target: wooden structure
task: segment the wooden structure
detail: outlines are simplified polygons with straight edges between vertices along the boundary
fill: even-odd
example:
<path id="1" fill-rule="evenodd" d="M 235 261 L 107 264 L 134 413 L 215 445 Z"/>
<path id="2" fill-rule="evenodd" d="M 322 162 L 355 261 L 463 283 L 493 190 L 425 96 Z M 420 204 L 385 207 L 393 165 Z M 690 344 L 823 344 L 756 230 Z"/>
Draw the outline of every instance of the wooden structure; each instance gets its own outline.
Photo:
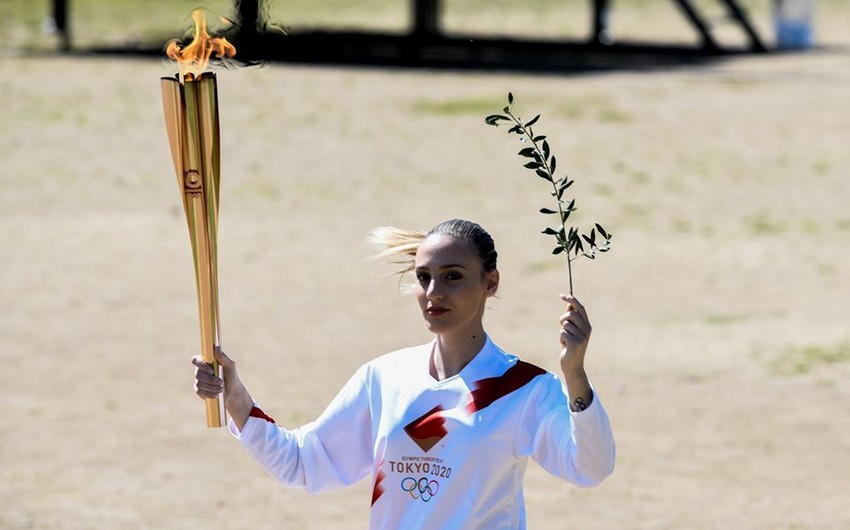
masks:
<path id="1" fill-rule="evenodd" d="M 262 0 L 234 0 L 234 8 L 240 24 L 234 34 L 227 36 L 238 47 L 240 57 L 250 60 L 278 60 L 291 62 L 399 66 L 508 68 L 513 69 L 573 67 L 582 68 L 603 68 L 626 64 L 636 66 L 686 60 L 699 60 L 736 53 L 761 53 L 768 51 L 738 0 L 715 0 L 726 12 L 725 23 L 738 27 L 748 44 L 737 48 L 723 47 L 714 34 L 712 25 L 693 0 L 668 0 L 671 8 L 678 8 L 699 37 L 699 44 L 691 46 L 621 42 L 614 38 L 610 25 L 611 16 L 616 4 L 615 0 L 591 0 L 590 38 L 581 40 L 514 38 L 454 35 L 446 35 L 441 29 L 442 0 L 409 0 L 410 24 L 407 33 L 387 33 L 356 31 L 295 30 L 285 35 L 266 32 L 259 7 Z M 64 42 L 70 43 L 67 0 L 52 0 L 57 28 L 63 35 Z M 147 50 L 136 48 L 132 50 L 97 50 L 112 52 L 161 53 L 160 47 Z"/>

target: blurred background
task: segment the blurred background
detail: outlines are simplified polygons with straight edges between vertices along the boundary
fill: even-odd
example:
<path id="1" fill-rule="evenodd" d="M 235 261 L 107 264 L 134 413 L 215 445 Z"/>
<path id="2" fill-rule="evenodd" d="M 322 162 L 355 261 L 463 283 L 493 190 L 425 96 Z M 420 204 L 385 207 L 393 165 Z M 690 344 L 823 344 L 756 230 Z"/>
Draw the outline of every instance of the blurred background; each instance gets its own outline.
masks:
<path id="1" fill-rule="evenodd" d="M 525 481 L 529 528 L 648 529 L 850 529 L 850 385 L 850 296 L 850 189 L 845 170 L 849 165 L 850 10 L 844 0 L 801 2 L 805 31 L 780 46 L 775 3 L 765 0 L 739 1 L 767 51 L 756 54 L 722 2 L 694 1 L 723 50 L 710 53 L 677 2 L 620 0 L 608 4 L 614 42 L 676 48 L 678 53 L 629 55 L 582 47 L 580 64 L 520 64 L 393 67 L 292 58 L 245 69 L 217 69 L 221 118 L 222 180 L 219 244 L 223 342 L 258 401 L 283 425 L 296 426 L 316 417 L 359 365 L 385 352 L 429 340 L 415 308 L 364 242 L 370 228 L 384 224 L 423 230 L 453 216 L 475 219 L 493 234 L 500 252 L 502 285 L 485 318 L 488 331 L 500 346 L 550 370 L 557 370 L 558 293 L 566 289 L 565 267 L 541 232 L 547 220 L 537 212 L 551 199 L 541 181 L 522 168 L 517 139 L 483 123 L 513 91 L 520 116 L 543 115 L 534 130 L 548 136 L 560 165 L 574 178 L 578 225 L 603 224 L 614 236 L 611 253 L 574 263 L 575 292 L 588 308 L 595 329 L 587 369 L 612 419 L 618 446 L 618 469 L 601 487 L 584 491 L 556 481 L 531 464 Z M 191 357 L 199 348 L 192 255 L 163 123 L 159 78 L 177 72 L 159 53 L 167 40 L 186 34 L 195 2 L 69 0 L 67 42 L 56 32 L 51 1 L 0 0 L 0 203 L 0 375 L 0 528 L 357 528 L 367 528 L 370 482 L 316 497 L 278 487 L 224 431 L 205 428 L 203 403 L 193 395 Z M 591 2 L 443 1 L 440 30 L 448 38 L 540 40 L 586 43 L 595 37 Z M 267 22 L 289 29 L 293 42 L 314 31 L 410 33 L 412 3 L 404 1 L 318 2 L 266 1 Z M 228 1 L 209 1 L 202 7 L 233 19 L 236 8 Z"/>
<path id="2" fill-rule="evenodd" d="M 679 0 L 661 1 L 639 0 L 599 0 L 580 2 L 545 0 L 523 4 L 506 0 L 481 1 L 475 0 L 372 0 L 356 3 L 339 0 L 331 0 L 318 4 L 304 0 L 211 0 L 202 4 L 181 0 L 151 4 L 140 0 L 118 0 L 106 3 L 93 0 L 5 0 L 2 4 L 2 27 L 8 47 L 14 50 L 52 50 L 61 44 L 61 29 L 67 29 L 72 47 L 79 49 L 102 48 L 146 49 L 183 34 L 191 24 L 189 13 L 197 6 L 234 21 L 239 19 L 239 10 L 244 5 L 257 7 L 270 25 L 289 29 L 296 33 L 314 30 L 343 30 L 399 34 L 410 32 L 416 10 L 436 6 L 441 31 L 447 35 L 472 35 L 486 37 L 586 40 L 593 38 L 595 9 L 599 11 L 615 42 L 622 40 L 671 45 L 700 44 L 702 38 L 690 21 L 689 12 L 699 17 L 722 46 L 746 45 L 747 37 L 730 14 L 739 9 L 766 46 L 772 48 L 815 44 L 822 46 L 842 44 L 848 16 L 842 0 Z M 794 23 L 799 23 L 797 39 L 785 34 Z"/>

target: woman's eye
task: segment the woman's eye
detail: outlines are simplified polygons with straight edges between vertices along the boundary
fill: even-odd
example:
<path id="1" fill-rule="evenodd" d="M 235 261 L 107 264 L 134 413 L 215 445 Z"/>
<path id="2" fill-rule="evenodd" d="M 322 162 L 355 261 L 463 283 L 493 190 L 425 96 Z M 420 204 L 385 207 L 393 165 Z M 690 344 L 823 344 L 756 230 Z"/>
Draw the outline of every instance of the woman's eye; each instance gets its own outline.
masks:
<path id="1" fill-rule="evenodd" d="M 451 272 L 445 275 L 446 280 L 453 281 L 460 280 L 463 276 L 459 273 L 455 272 Z"/>
<path id="2" fill-rule="evenodd" d="M 428 274 L 422 273 L 418 273 L 416 276 L 417 280 L 422 283 L 427 282 L 430 280 L 430 276 Z"/>

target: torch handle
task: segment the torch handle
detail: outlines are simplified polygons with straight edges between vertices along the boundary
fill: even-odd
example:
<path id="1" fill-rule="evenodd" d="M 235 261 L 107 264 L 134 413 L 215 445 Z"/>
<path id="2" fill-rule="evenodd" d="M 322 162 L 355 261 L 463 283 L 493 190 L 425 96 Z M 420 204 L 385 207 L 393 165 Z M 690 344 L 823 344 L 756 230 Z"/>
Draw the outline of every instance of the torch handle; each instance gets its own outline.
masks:
<path id="1" fill-rule="evenodd" d="M 205 398 L 205 402 L 207 426 L 211 428 L 221 427 L 223 424 L 223 419 L 226 417 L 225 414 L 223 399 L 219 397 L 217 398 Z M 219 377 L 223 377 L 221 367 L 217 361 L 213 360 L 212 365 L 215 372 Z"/>
<path id="2" fill-rule="evenodd" d="M 218 309 L 216 300 L 214 270 L 211 253 L 210 236 L 206 220 L 206 207 L 203 193 L 197 192 L 193 185 L 195 176 L 190 170 L 186 176 L 185 192 L 190 236 L 194 258 L 197 287 L 201 348 L 201 353 L 204 361 L 212 365 L 217 374 L 221 375 L 215 356 L 215 349 L 220 346 L 218 324 Z M 222 406 L 221 399 L 206 399 L 207 423 L 208 427 L 220 427 L 222 423 Z"/>
<path id="3" fill-rule="evenodd" d="M 202 358 L 211 365 L 217 374 L 222 375 L 215 357 L 215 349 L 220 347 L 220 324 L 218 304 L 217 261 L 218 168 L 218 140 L 217 101 L 214 77 L 180 84 L 176 79 L 166 78 L 162 80 L 163 100 L 167 129 L 179 185 L 181 189 L 194 261 L 198 300 Z M 206 399 L 206 417 L 208 427 L 222 427 L 225 415 L 222 398 Z"/>

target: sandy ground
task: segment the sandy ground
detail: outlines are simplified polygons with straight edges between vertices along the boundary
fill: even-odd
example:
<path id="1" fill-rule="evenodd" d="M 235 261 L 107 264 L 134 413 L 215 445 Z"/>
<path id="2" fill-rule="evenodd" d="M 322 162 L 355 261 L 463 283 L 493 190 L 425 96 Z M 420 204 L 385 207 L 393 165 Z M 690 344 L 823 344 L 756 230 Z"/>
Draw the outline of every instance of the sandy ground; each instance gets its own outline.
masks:
<path id="1" fill-rule="evenodd" d="M 243 378 L 267 410 L 285 425 L 297 425 L 316 416 L 358 365 L 388 350 L 429 340 L 412 301 L 402 296 L 362 242 L 371 227 L 388 224 L 423 229 L 452 216 L 472 217 L 493 232 L 501 254 L 502 290 L 485 317 L 490 333 L 504 348 L 556 370 L 558 294 L 566 285 L 564 266 L 550 254 L 538 209 L 547 203 L 545 184 L 521 169 L 513 138 L 482 123 L 512 89 L 520 114 L 543 113 L 537 129 L 549 135 L 561 163 L 574 176 L 581 223 L 602 222 L 615 236 L 612 252 L 593 262 L 578 262 L 575 289 L 591 311 L 595 330 L 588 370 L 612 418 L 619 449 L 616 473 L 598 489 L 582 490 L 557 482 L 532 464 L 526 479 L 529 528 L 644 529 L 850 529 L 850 385 L 850 296 L 850 186 L 844 168 L 850 167 L 850 57 L 845 48 L 725 61 L 698 68 L 575 76 L 352 70 L 277 65 L 220 74 L 223 166 L 220 239 L 222 321 L 225 348 L 239 361 Z M 369 482 L 319 497 L 282 489 L 224 431 L 205 428 L 202 403 L 192 394 L 189 358 L 198 347 L 195 293 L 188 239 L 162 123 L 158 78 L 172 71 L 160 61 L 6 56 L 0 60 L 0 360 L 2 367 L 0 443 L 0 529 L 157 528 L 366 528 Z"/>

